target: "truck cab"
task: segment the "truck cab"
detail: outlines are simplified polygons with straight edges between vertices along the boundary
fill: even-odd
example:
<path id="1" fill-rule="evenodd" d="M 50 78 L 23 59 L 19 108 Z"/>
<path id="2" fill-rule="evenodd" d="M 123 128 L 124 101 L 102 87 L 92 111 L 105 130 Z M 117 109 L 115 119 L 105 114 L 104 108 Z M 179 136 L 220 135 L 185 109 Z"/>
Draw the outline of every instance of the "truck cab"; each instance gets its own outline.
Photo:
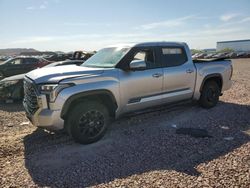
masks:
<path id="1" fill-rule="evenodd" d="M 124 103 L 127 103 L 124 110 L 127 111 L 136 110 L 154 105 L 158 105 L 162 103 L 169 103 L 180 100 L 191 99 L 194 91 L 196 75 L 196 69 L 190 57 L 188 47 L 184 44 L 175 43 L 161 44 L 150 45 L 152 46 L 142 45 L 137 47 L 130 51 L 127 58 L 129 58 L 128 63 L 130 64 L 122 63 L 118 64 L 120 79 L 120 87 L 121 97 Z M 141 65 L 143 67 L 137 67 Z"/>

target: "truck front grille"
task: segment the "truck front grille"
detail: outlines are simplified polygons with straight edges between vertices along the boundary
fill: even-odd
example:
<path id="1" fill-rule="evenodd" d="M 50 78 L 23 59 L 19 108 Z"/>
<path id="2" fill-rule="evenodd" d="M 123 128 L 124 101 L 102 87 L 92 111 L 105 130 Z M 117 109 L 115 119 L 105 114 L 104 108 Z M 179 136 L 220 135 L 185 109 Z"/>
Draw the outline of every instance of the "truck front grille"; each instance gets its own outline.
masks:
<path id="1" fill-rule="evenodd" d="M 23 101 L 26 112 L 30 115 L 33 115 L 38 109 L 39 108 L 37 98 L 37 94 L 35 85 L 31 81 L 26 78 L 24 80 L 24 101 Z"/>

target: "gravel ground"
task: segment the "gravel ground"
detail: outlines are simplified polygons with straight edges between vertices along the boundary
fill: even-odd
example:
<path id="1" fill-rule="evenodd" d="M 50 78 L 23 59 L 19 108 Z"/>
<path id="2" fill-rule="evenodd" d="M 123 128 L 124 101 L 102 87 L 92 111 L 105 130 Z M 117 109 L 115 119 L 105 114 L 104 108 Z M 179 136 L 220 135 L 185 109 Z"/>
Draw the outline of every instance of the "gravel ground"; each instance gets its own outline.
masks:
<path id="1" fill-rule="evenodd" d="M 105 137 L 99 142 L 85 146 L 76 144 L 67 136 L 61 133 L 55 134 L 39 130 L 28 123 L 21 104 L 0 104 L 0 187 L 83 187 L 87 186 L 102 187 L 250 187 L 250 76 L 250 59 L 234 60 L 234 83 L 232 89 L 224 93 L 219 104 L 215 108 L 208 110 L 203 109 L 195 104 L 187 104 L 173 107 L 162 108 L 157 111 L 121 119 L 113 124 Z M 211 138 L 194 138 L 190 136 L 175 134 L 176 128 L 182 127 L 203 128 L 207 130 Z"/>

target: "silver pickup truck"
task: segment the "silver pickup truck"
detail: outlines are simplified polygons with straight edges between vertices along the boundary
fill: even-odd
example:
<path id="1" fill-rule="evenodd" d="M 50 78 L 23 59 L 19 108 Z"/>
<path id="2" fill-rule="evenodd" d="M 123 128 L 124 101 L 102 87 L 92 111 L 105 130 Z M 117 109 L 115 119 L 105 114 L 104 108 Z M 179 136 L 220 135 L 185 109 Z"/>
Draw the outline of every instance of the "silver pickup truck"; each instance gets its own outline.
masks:
<path id="1" fill-rule="evenodd" d="M 128 44 L 112 46 L 102 49 L 80 66 L 64 66 L 38 69 L 30 72 L 25 76 L 24 83 L 24 91 L 25 95 L 23 103 L 26 111 L 27 116 L 34 125 L 46 129 L 54 130 L 65 129 L 73 138 L 78 143 L 86 144 L 94 142 L 102 138 L 111 120 L 115 119 L 125 114 L 151 107 L 188 100 L 198 100 L 202 107 L 209 108 L 213 107 L 217 104 L 220 95 L 231 87 L 232 67 L 230 60 L 219 60 L 207 62 L 203 61 L 199 61 L 193 62 L 189 48 L 186 43 L 168 42 L 151 42 L 149 43 Z"/>

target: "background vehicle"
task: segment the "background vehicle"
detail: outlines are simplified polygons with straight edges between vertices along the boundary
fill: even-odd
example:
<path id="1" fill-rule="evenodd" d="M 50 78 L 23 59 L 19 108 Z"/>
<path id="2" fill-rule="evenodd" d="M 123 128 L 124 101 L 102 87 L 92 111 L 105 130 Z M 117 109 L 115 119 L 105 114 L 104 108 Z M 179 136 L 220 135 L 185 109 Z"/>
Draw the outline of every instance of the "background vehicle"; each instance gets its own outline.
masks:
<path id="1" fill-rule="evenodd" d="M 237 57 L 237 53 L 233 52 L 231 52 L 227 54 L 226 57 L 232 59 Z"/>
<path id="2" fill-rule="evenodd" d="M 6 56 L 0 56 L 0 63 L 8 60 L 10 57 Z"/>
<path id="3" fill-rule="evenodd" d="M 76 60 L 84 60 L 85 61 L 95 54 L 95 52 L 88 52 L 80 51 L 76 51 L 71 55 L 73 56 L 69 59 Z"/>
<path id="4" fill-rule="evenodd" d="M 91 57 L 95 52 L 88 52 L 80 51 L 76 51 L 72 53 L 63 54 L 65 53 L 56 53 L 52 55 L 44 57 L 47 60 L 56 62 L 57 61 L 75 60 L 84 60 L 84 61 Z"/>
<path id="5" fill-rule="evenodd" d="M 69 59 L 69 55 L 68 54 L 60 53 L 56 53 L 52 55 L 48 55 L 44 56 L 44 60 L 45 59 L 49 61 L 56 62 L 60 61 L 64 61 L 68 59 Z"/>
<path id="6" fill-rule="evenodd" d="M 205 59 L 209 59 L 213 57 L 215 54 L 213 53 L 211 53 L 209 54 L 204 57 Z"/>
<path id="7" fill-rule="evenodd" d="M 26 73 L 34 69 L 43 67 L 44 66 L 52 62 L 50 62 L 42 58 L 30 57 L 15 57 L 17 58 L 10 59 L 0 64 L 0 80 L 5 77 L 11 76 L 19 74 Z"/>
<path id="8" fill-rule="evenodd" d="M 0 100 L 9 101 L 18 100 L 22 100 L 23 98 L 24 93 L 23 92 L 23 81 L 25 74 L 21 74 L 9 77 L 8 77 L 0 81 Z M 50 67 L 66 65 L 80 65 L 85 61 L 81 60 L 66 60 L 68 61 L 56 62 L 52 63 L 48 65 L 44 66 L 44 68 L 46 67 Z"/>
<path id="9" fill-rule="evenodd" d="M 152 42 L 127 45 L 119 45 L 102 49 L 89 59 L 80 67 L 72 66 L 68 66 L 66 70 L 64 66 L 40 69 L 32 71 L 25 76 L 24 87 L 25 96 L 23 103 L 28 117 L 34 125 L 42 128 L 55 130 L 64 129 L 71 135 L 76 142 L 86 144 L 94 142 L 102 138 L 109 124 L 110 120 L 117 118 L 127 113 L 164 104 L 173 103 L 188 100 L 198 100 L 203 107 L 208 108 L 214 107 L 217 103 L 221 94 L 231 87 L 232 67 L 230 60 L 208 61 L 193 61 L 188 46 L 184 43 L 162 42 Z"/>
<path id="10" fill-rule="evenodd" d="M 240 52 L 238 53 L 237 54 L 237 58 L 243 58 L 247 57 L 247 53 L 245 52 Z"/>

